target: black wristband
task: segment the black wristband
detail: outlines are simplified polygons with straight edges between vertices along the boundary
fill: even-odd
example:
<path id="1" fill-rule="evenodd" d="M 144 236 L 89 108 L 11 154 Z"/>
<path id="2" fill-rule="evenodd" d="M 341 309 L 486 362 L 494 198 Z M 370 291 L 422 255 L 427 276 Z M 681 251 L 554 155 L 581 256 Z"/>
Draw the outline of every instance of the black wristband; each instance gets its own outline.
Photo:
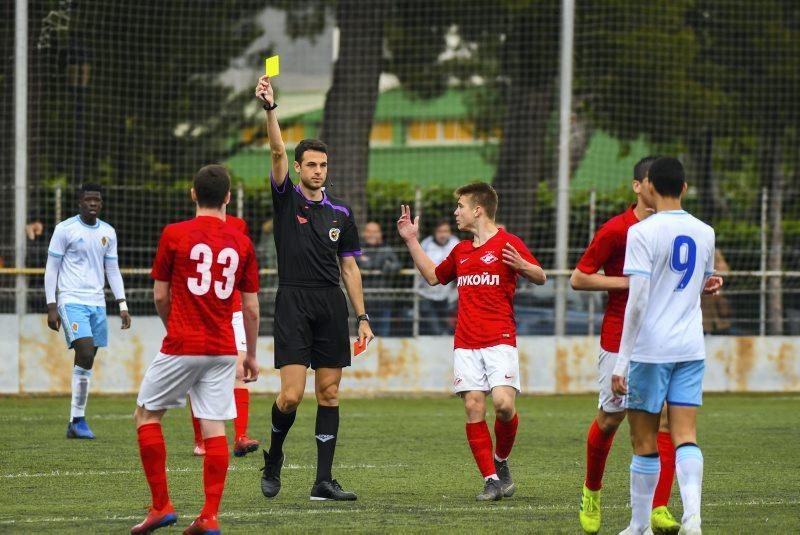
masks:
<path id="1" fill-rule="evenodd" d="M 270 111 L 275 109 L 276 107 L 277 109 L 277 102 L 273 102 L 273 103 L 270 107 L 269 103 L 265 102 L 263 105 L 263 109 L 267 111 Z"/>

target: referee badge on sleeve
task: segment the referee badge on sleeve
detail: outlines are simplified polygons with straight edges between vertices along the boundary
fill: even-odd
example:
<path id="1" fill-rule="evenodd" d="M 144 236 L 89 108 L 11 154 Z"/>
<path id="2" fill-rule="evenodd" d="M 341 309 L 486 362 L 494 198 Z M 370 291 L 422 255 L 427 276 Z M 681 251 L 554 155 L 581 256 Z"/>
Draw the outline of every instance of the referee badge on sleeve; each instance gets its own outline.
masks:
<path id="1" fill-rule="evenodd" d="M 331 228 L 329 231 L 329 236 L 330 240 L 334 242 L 338 241 L 340 234 L 340 229 L 338 228 Z"/>

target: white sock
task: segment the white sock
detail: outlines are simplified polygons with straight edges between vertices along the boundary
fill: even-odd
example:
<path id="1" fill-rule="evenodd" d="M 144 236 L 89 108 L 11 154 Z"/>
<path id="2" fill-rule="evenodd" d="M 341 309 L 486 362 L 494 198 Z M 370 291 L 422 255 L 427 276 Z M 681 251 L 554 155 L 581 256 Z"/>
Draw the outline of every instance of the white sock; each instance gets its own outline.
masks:
<path id="1" fill-rule="evenodd" d="M 486 482 L 487 481 L 491 479 L 499 481 L 499 477 L 495 474 L 485 477 Z"/>
<path id="2" fill-rule="evenodd" d="M 630 481 L 631 506 L 632 510 L 631 526 L 636 533 L 640 533 L 650 527 L 650 519 L 652 508 L 652 501 L 658 481 L 660 472 L 660 462 L 658 457 L 648 457 L 633 455 L 630 467 L 631 472 Z"/>
<path id="3" fill-rule="evenodd" d="M 682 519 L 684 522 L 694 515 L 700 516 L 701 493 L 703 474 L 703 468 L 704 462 L 701 450 L 695 445 L 688 445 L 684 446 L 679 446 L 676 450 L 676 472 L 680 490 L 684 511 Z"/>
<path id="4" fill-rule="evenodd" d="M 93 372 L 76 365 L 73 367 L 72 384 L 72 396 L 70 420 L 77 417 L 84 417 L 88 398 L 90 378 Z"/>

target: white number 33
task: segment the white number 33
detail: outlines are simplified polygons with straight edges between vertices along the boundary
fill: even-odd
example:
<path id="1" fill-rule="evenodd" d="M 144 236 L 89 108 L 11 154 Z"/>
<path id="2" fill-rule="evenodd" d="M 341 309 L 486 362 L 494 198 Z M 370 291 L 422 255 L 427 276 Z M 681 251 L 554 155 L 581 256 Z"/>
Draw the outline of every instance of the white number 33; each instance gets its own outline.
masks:
<path id="1" fill-rule="evenodd" d="M 198 261 L 197 268 L 198 278 L 187 278 L 187 286 L 192 294 L 200 296 L 207 294 L 211 288 L 212 278 L 211 270 L 213 259 L 213 252 L 207 244 L 197 243 L 190 252 L 190 259 Z M 230 297 L 234 289 L 235 275 L 239 262 L 239 257 L 237 251 L 231 248 L 225 248 L 218 254 L 216 262 L 224 266 L 222 270 L 223 280 L 214 281 L 214 292 L 219 299 L 226 299 Z"/>

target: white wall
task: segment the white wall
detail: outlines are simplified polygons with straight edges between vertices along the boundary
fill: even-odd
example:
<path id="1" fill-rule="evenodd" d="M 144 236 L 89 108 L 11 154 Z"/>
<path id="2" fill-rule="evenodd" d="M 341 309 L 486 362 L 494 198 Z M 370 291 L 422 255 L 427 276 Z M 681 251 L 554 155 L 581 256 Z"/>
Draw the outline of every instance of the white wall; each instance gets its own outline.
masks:
<path id="1" fill-rule="evenodd" d="M 421 337 L 375 340 L 364 355 L 354 358 L 352 367 L 346 369 L 342 389 L 345 393 L 426 392 L 449 393 L 452 382 L 452 337 Z M 706 391 L 800 391 L 800 337 L 707 337 Z M 71 385 L 72 352 L 66 349 L 63 334 L 48 330 L 44 315 L 25 315 L 20 323 L 16 315 L 0 315 L 0 393 L 68 393 Z M 596 391 L 596 363 L 599 343 L 597 338 L 568 337 L 557 340 L 553 337 L 521 337 L 519 342 L 522 391 L 530 393 L 581 393 Z M 92 383 L 92 393 L 134 393 L 148 364 L 160 347 L 164 329 L 157 317 L 134 317 L 132 329 L 125 331 L 119 330 L 118 319 L 113 315 L 109 320 L 109 347 L 99 351 Z M 278 376 L 272 365 L 272 338 L 260 338 L 257 356 L 262 367 L 261 379 L 250 389 L 261 392 L 275 392 L 278 388 Z"/>

